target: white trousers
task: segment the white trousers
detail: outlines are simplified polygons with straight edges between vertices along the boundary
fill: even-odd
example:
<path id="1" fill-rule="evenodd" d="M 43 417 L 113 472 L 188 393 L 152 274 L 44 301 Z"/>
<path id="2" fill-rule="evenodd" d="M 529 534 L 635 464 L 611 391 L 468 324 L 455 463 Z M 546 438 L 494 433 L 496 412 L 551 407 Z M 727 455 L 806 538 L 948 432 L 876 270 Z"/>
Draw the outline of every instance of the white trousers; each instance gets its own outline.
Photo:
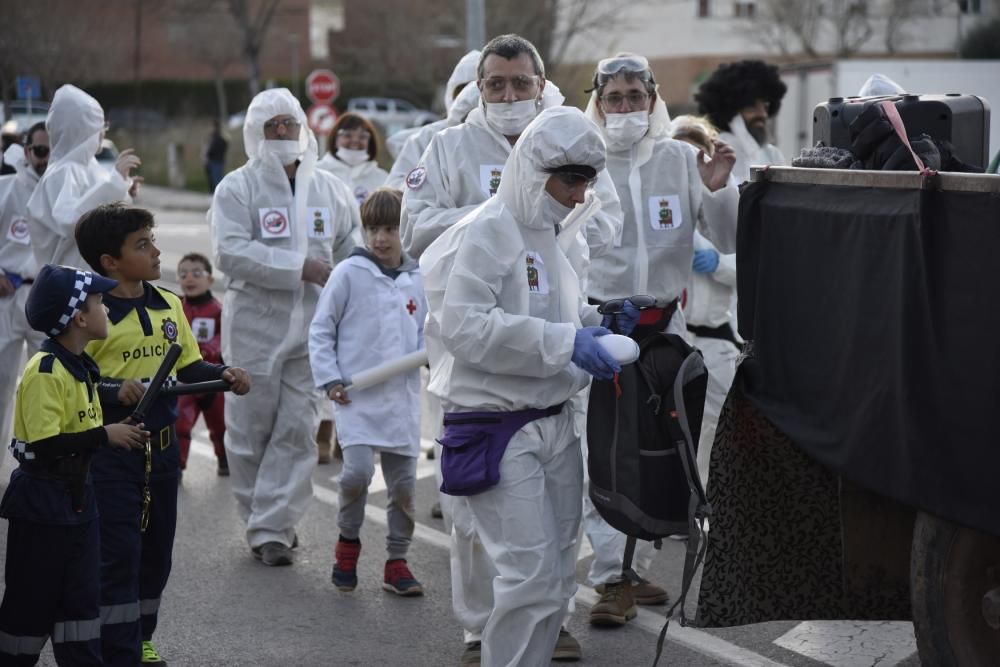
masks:
<path id="1" fill-rule="evenodd" d="M 703 486 L 707 488 L 709 476 L 710 455 L 721 410 L 734 378 L 739 350 L 731 342 L 719 339 L 701 337 L 692 335 L 692 345 L 702 352 L 708 375 L 708 383 L 697 458 L 699 472 Z"/>
<path id="2" fill-rule="evenodd" d="M 225 446 L 229 463 L 231 483 L 241 517 L 247 522 L 247 541 L 252 548 L 274 540 L 291 547 L 295 537 L 295 526 L 307 510 L 312 493 L 311 475 L 316 465 L 315 435 L 318 403 L 307 356 L 302 356 L 275 365 L 270 375 L 251 374 L 252 391 L 245 396 L 225 395 L 226 423 Z"/>
<path id="3" fill-rule="evenodd" d="M 574 422 L 574 410 L 565 409 L 560 414 L 531 422 L 513 436 L 500 464 L 500 481 L 497 486 L 467 499 L 478 537 L 498 574 L 493 580 L 493 608 L 483 632 L 482 664 L 488 667 L 548 666 L 571 599 L 576 592 L 575 569 L 581 513 L 580 499 L 583 486 L 582 456 Z"/>
<path id="4" fill-rule="evenodd" d="M 31 285 L 22 285 L 10 296 L 0 299 L 0 464 L 4 459 L 12 436 L 14 405 L 18 377 L 22 371 L 26 361 L 25 346 L 29 357 L 36 353 L 47 336 L 30 328 L 26 318 L 24 308 Z"/>

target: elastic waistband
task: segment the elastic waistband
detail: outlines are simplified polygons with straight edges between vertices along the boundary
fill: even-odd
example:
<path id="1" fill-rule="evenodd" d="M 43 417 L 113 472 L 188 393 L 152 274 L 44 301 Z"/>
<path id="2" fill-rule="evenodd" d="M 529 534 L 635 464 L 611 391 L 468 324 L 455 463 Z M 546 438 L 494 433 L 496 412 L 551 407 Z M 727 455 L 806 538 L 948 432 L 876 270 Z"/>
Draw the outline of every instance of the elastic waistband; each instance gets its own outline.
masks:
<path id="1" fill-rule="evenodd" d="M 445 426 L 450 425 L 478 423 L 501 423 L 505 421 L 532 421 L 546 417 L 560 414 L 565 403 L 561 403 L 547 408 L 531 408 L 513 411 L 494 411 L 460 412 L 445 413 L 443 422 Z"/>

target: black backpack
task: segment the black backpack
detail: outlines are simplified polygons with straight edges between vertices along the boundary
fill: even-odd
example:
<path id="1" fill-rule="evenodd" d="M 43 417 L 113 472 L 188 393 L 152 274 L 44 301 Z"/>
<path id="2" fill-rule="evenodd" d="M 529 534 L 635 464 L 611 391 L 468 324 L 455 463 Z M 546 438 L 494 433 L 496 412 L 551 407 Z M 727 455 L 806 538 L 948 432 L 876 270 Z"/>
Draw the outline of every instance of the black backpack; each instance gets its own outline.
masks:
<path id="1" fill-rule="evenodd" d="M 631 565 L 637 538 L 659 543 L 660 538 L 679 533 L 688 533 L 682 590 L 667 614 L 668 619 L 658 638 L 654 667 L 660 658 L 670 619 L 677 615 L 684 624 L 684 603 L 695 572 L 704 557 L 706 543 L 703 528 L 710 511 L 697 467 L 697 454 L 708 376 L 701 354 L 678 335 L 658 332 L 641 340 L 639 361 L 624 366 L 613 381 L 592 381 L 587 422 L 589 495 L 594 506 L 607 523 L 627 536 L 622 568 L 624 578 L 639 580 Z"/>
<path id="2" fill-rule="evenodd" d="M 696 458 L 708 376 L 700 353 L 675 334 L 655 333 L 641 341 L 639 361 L 623 367 L 615 381 L 592 381 L 589 403 L 587 431 L 588 447 L 589 495 L 596 509 L 611 526 L 628 536 L 651 541 L 688 530 L 692 496 L 705 497 L 697 471 Z"/>

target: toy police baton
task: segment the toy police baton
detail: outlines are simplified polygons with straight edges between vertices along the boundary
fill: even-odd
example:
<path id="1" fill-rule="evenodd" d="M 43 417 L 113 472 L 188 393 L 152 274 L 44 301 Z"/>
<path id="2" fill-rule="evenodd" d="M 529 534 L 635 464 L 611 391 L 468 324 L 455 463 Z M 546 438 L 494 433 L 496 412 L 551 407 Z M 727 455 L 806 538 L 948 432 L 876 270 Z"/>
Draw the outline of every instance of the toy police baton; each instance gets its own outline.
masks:
<path id="1" fill-rule="evenodd" d="M 182 345 L 173 342 L 169 347 L 160 365 L 130 417 L 133 424 L 139 424 L 144 422 L 147 413 L 160 394 L 162 386 L 179 357 L 182 351 Z"/>
<path id="2" fill-rule="evenodd" d="M 161 397 L 222 392 L 231 391 L 231 386 L 226 380 L 217 380 L 183 384 L 178 384 L 170 387 L 166 387 L 161 390 L 159 394 Z"/>

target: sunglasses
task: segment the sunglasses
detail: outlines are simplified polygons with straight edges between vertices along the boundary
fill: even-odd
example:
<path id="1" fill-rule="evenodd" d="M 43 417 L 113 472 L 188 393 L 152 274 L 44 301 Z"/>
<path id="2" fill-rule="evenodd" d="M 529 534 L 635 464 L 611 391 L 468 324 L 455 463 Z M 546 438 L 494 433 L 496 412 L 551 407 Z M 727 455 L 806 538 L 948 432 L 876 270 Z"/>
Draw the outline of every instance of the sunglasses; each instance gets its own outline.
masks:
<path id="1" fill-rule="evenodd" d="M 603 315 L 610 314 L 619 314 L 624 312 L 625 302 L 628 301 L 638 310 L 647 310 L 656 306 L 656 298 L 648 295 L 636 295 L 626 298 L 619 298 L 608 300 L 598 306 L 598 312 Z"/>
<path id="2" fill-rule="evenodd" d="M 50 146 L 37 145 L 33 145 L 27 147 L 36 158 L 41 159 L 48 157 L 50 150 Z"/>

